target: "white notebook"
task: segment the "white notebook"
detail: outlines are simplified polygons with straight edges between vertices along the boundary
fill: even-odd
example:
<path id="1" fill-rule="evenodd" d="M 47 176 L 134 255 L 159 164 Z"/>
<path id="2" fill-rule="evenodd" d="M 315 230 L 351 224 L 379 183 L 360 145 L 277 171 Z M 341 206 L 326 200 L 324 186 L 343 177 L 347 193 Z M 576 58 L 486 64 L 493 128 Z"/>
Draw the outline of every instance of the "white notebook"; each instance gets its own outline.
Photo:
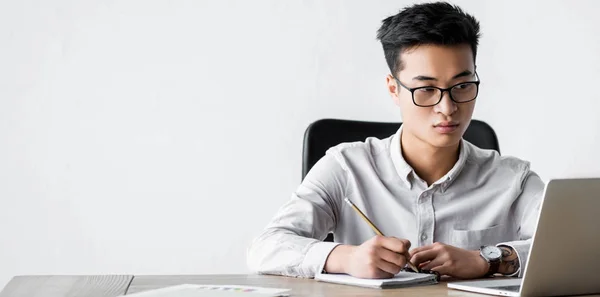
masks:
<path id="1" fill-rule="evenodd" d="M 436 275 L 432 274 L 408 272 L 403 271 L 395 275 L 395 277 L 388 279 L 366 279 L 358 278 L 345 274 L 326 274 L 320 273 L 315 276 L 316 280 L 320 281 L 340 284 L 374 288 L 397 288 L 414 286 L 425 285 L 430 285 L 438 283 Z"/>

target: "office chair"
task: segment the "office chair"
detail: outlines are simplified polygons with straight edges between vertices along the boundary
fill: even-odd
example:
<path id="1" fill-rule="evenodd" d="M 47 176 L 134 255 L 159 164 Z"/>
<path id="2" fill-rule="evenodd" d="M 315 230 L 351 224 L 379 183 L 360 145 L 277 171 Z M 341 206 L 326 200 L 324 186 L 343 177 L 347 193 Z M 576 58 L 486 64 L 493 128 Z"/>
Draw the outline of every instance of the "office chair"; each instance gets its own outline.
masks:
<path id="1" fill-rule="evenodd" d="M 344 142 L 364 141 L 368 137 L 372 136 L 382 139 L 392 136 L 398 130 L 402 123 L 400 122 L 374 122 L 358 121 L 335 119 L 322 119 L 314 122 L 308 126 L 304 134 L 302 166 L 302 180 L 315 163 L 324 156 L 326 151 L 330 148 Z M 500 153 L 499 145 L 497 137 L 493 128 L 483 121 L 476 120 L 472 120 L 463 137 L 466 140 L 478 147 L 484 149 L 490 149 L 495 150 Z M 333 235 L 330 233 L 324 241 L 333 241 Z"/>

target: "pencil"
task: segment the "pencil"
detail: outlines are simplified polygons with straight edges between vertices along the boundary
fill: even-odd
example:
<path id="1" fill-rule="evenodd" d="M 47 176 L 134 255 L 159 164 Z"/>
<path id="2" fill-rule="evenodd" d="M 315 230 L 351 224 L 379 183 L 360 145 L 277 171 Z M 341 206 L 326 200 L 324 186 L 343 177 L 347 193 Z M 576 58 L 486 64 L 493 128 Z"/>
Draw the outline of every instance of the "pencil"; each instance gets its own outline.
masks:
<path id="1" fill-rule="evenodd" d="M 354 209 L 362 218 L 365 222 L 369 224 L 369 226 L 373 229 L 376 234 L 381 236 L 385 236 L 366 216 L 358 207 L 347 198 L 343 200 Z M 419 272 L 418 268 L 407 258 L 407 263 L 415 272 Z"/>

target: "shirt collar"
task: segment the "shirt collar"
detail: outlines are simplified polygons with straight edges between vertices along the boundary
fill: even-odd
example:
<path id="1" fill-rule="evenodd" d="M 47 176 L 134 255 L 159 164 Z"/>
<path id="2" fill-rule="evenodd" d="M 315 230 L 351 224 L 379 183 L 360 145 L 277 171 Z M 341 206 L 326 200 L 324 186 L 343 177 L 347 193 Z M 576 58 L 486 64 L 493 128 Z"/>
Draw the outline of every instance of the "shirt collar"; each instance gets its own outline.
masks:
<path id="1" fill-rule="evenodd" d="M 392 161 L 398 175 L 408 188 L 412 190 L 412 183 L 408 176 L 412 173 L 415 174 L 413 169 L 402 156 L 402 150 L 400 142 L 402 131 L 402 125 L 392 138 L 390 146 L 390 152 Z M 449 172 L 433 184 L 440 184 L 442 193 L 453 182 L 464 167 L 469 153 L 469 148 L 464 139 L 461 139 L 459 155 L 458 160 Z"/>
<path id="2" fill-rule="evenodd" d="M 400 143 L 402 131 L 402 125 L 391 139 L 390 152 L 392 161 L 397 173 L 400 178 L 405 184 L 409 189 L 412 188 L 412 185 L 408 178 L 409 174 L 414 170 L 405 160 L 402 155 L 402 151 Z"/>

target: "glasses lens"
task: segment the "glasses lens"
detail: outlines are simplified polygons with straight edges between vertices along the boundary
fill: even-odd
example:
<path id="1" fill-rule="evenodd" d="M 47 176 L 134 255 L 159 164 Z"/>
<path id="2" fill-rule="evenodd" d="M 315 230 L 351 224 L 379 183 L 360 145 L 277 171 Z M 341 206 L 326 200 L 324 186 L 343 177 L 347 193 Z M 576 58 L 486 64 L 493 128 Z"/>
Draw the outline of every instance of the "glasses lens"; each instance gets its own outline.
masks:
<path id="1" fill-rule="evenodd" d="M 476 83 L 468 82 L 469 83 L 465 83 L 454 86 L 451 90 L 452 97 L 455 101 L 460 102 L 465 102 L 473 100 L 477 96 L 478 88 L 478 87 Z"/>
<path id="2" fill-rule="evenodd" d="M 441 97 L 441 90 L 434 88 L 425 87 L 414 90 L 413 95 L 414 101 L 416 105 L 423 106 L 430 106 L 434 105 L 438 103 Z"/>

